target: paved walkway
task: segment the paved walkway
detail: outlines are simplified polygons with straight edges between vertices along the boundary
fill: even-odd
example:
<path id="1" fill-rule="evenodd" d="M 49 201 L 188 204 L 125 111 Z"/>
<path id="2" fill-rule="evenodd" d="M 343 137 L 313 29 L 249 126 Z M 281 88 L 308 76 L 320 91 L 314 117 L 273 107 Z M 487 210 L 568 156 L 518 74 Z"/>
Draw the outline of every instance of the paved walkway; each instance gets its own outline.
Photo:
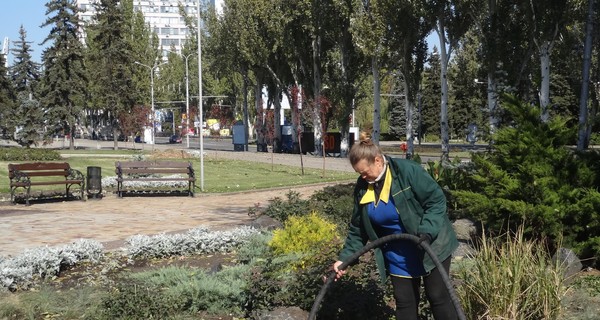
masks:
<path id="1" fill-rule="evenodd" d="M 252 219 L 248 214 L 248 209 L 257 205 L 264 207 L 269 200 L 277 196 L 284 197 L 289 190 L 293 190 L 305 197 L 322 188 L 327 184 L 300 187 L 282 188 L 259 191 L 224 194 L 200 194 L 193 198 L 180 196 L 156 197 L 126 197 L 120 199 L 112 195 L 100 200 L 74 201 L 34 204 L 30 206 L 3 204 L 0 208 L 0 256 L 16 255 L 27 249 L 43 246 L 53 246 L 67 244 L 81 238 L 92 239 L 102 242 L 107 250 L 123 247 L 123 241 L 132 235 L 141 234 L 149 235 L 172 232 L 184 232 L 194 227 L 205 226 L 217 231 L 251 223 Z"/>

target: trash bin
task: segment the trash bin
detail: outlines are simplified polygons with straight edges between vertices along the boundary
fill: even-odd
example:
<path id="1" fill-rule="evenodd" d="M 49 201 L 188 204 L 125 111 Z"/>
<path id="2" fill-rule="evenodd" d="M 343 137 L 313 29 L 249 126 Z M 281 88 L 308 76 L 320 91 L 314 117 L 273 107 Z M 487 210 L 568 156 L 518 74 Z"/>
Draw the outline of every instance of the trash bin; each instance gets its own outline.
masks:
<path id="1" fill-rule="evenodd" d="M 234 151 L 245 151 L 246 140 L 245 129 L 244 125 L 242 121 L 237 121 L 232 127 L 232 141 L 234 145 Z"/>
<path id="2" fill-rule="evenodd" d="M 291 125 L 285 125 L 281 126 L 281 151 L 285 153 L 291 153 L 293 150 L 293 129 Z"/>
<path id="3" fill-rule="evenodd" d="M 87 195 L 88 199 L 102 199 L 102 186 L 101 167 L 92 166 L 87 168 L 87 172 L 86 185 Z"/>

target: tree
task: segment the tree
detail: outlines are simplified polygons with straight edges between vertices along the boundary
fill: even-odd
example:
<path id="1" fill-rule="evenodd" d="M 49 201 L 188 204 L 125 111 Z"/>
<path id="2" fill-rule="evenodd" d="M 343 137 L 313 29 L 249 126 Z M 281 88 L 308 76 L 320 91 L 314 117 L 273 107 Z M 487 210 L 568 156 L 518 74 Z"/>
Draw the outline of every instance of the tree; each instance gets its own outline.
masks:
<path id="1" fill-rule="evenodd" d="M 11 51 L 14 55 L 14 60 L 10 72 L 13 84 L 17 93 L 25 92 L 35 94 L 36 85 L 39 80 L 39 65 L 31 59 L 31 41 L 26 41 L 27 33 L 22 25 L 19 30 L 19 40 L 13 42 L 15 48 L 11 49 Z"/>
<path id="2" fill-rule="evenodd" d="M 8 77 L 8 71 L 5 65 L 5 55 L 0 52 L 0 135 L 5 136 L 13 133 L 15 125 L 14 119 L 15 115 L 14 110 L 14 105 L 15 101 L 14 92 L 11 81 Z"/>
<path id="3" fill-rule="evenodd" d="M 149 120 L 150 108 L 146 106 L 136 105 L 130 110 L 119 114 L 119 119 L 120 127 L 124 135 L 128 137 L 134 137 L 132 143 L 135 144 L 135 138 L 143 129 L 151 124 Z"/>
<path id="4" fill-rule="evenodd" d="M 43 52 L 44 74 L 42 79 L 41 94 L 44 98 L 43 103 L 48 119 L 52 120 L 51 127 L 55 133 L 62 131 L 70 136 L 70 150 L 74 149 L 74 138 L 77 126 L 81 120 L 85 98 L 87 80 L 84 69 L 84 52 L 82 44 L 78 38 L 78 31 L 80 24 L 77 14 L 78 8 L 73 0 L 52 0 L 46 4 L 47 10 L 46 15 L 49 16 L 41 27 L 52 26 L 51 31 L 43 43 L 52 41 L 51 45 Z"/>
<path id="5" fill-rule="evenodd" d="M 330 91 L 330 99 L 335 107 L 332 111 L 341 134 L 341 155 L 345 156 L 349 150 L 350 143 L 349 138 L 349 127 L 351 122 L 352 109 L 355 108 L 355 100 L 358 99 L 358 93 L 360 84 L 365 81 L 367 75 L 365 71 L 368 65 L 368 61 L 357 46 L 353 34 L 350 29 L 352 17 L 358 9 L 355 1 L 347 0 L 333 0 L 334 10 L 339 13 L 333 15 L 335 18 L 332 22 L 333 27 L 331 32 L 334 40 L 334 48 L 332 54 L 329 55 L 325 65 L 326 75 L 325 81 L 329 85 Z"/>
<path id="6" fill-rule="evenodd" d="M 425 68 L 422 85 L 422 97 L 421 112 L 420 116 L 421 120 L 421 124 L 419 132 L 419 140 L 426 139 L 439 138 L 440 129 L 439 112 L 439 99 L 441 91 L 440 68 L 440 62 L 437 47 L 434 47 L 428 58 L 428 66 Z"/>
<path id="7" fill-rule="evenodd" d="M 588 128 L 591 127 L 588 121 L 588 107 L 589 85 L 591 60 L 593 33 L 595 0 L 588 0 L 588 9 L 586 22 L 586 26 L 584 50 L 584 56 L 582 78 L 582 86 L 580 95 L 579 108 L 577 150 L 582 151 L 588 147 L 590 137 Z"/>
<path id="8" fill-rule="evenodd" d="M 231 91 L 235 93 L 240 92 L 243 99 L 243 121 L 246 135 L 248 131 L 249 120 L 248 103 L 247 99 L 250 82 L 251 72 L 264 67 L 270 47 L 265 43 L 269 39 L 278 38 L 269 35 L 270 26 L 278 19 L 277 11 L 269 10 L 271 2 L 251 0 L 234 0 L 225 2 L 222 17 L 211 16 L 208 22 L 208 33 L 206 49 L 209 56 L 220 57 L 214 61 L 214 70 L 230 83 Z M 272 14 L 272 21 L 265 18 Z M 258 92 L 263 88 L 257 88 Z M 262 134 L 260 129 L 258 135 Z"/>
<path id="9" fill-rule="evenodd" d="M 29 146 L 36 143 L 41 139 L 38 133 L 44 126 L 44 115 L 36 98 L 36 91 L 39 80 L 39 65 L 31 60 L 31 49 L 30 42 L 26 40 L 26 30 L 21 26 L 19 33 L 19 40 L 14 42 L 15 48 L 11 50 L 15 56 L 13 65 L 10 71 L 17 98 L 16 113 L 13 109 L 14 115 L 13 124 L 17 132 L 16 141 L 23 146 Z"/>
<path id="10" fill-rule="evenodd" d="M 17 96 L 17 109 L 16 113 L 19 126 L 15 136 L 15 141 L 22 146 L 29 147 L 33 145 L 37 146 L 41 138 L 40 134 L 41 124 L 44 118 L 44 113 L 38 101 L 34 99 L 32 94 L 25 92 L 20 92 Z"/>
<path id="11" fill-rule="evenodd" d="M 465 4 L 458 1 L 450 0 L 435 0 L 428 3 L 431 19 L 436 21 L 434 29 L 438 35 L 440 42 L 441 90 L 441 107 L 440 116 L 442 160 L 449 160 L 449 134 L 448 111 L 448 66 L 453 50 L 457 48 L 459 41 L 470 26 L 471 19 L 468 13 L 470 8 Z"/>
<path id="12" fill-rule="evenodd" d="M 132 79 L 132 67 L 131 42 L 129 41 L 130 23 L 125 18 L 125 1 L 109 0 L 100 0 L 94 4 L 96 12 L 95 19 L 96 23 L 89 26 L 87 31 L 89 52 L 88 61 L 89 78 L 92 84 L 91 89 L 92 101 L 102 117 L 113 129 L 114 149 L 118 149 L 119 125 L 118 119 L 120 114 L 129 110 L 133 107 L 135 100 L 135 92 Z"/>
<path id="13" fill-rule="evenodd" d="M 153 65 L 161 56 L 159 49 L 159 40 L 157 35 L 150 29 L 150 25 L 146 23 L 142 12 L 133 9 L 128 7 L 133 3 L 128 1 L 123 3 L 126 7 L 124 12 L 126 21 L 132 21 L 132 25 L 130 35 L 128 39 L 130 43 L 131 49 L 132 60 L 141 62 L 147 65 Z M 133 68 L 132 73 L 133 83 L 136 103 L 150 106 L 150 80 L 148 76 L 148 70 L 144 68 Z"/>
<path id="14" fill-rule="evenodd" d="M 386 29 L 387 26 L 377 0 L 373 1 L 363 1 L 363 5 L 357 11 L 353 18 L 351 27 L 357 47 L 360 48 L 361 52 L 371 60 L 371 68 L 373 80 L 373 131 L 371 136 L 374 142 L 379 143 L 381 114 L 380 109 L 380 100 L 381 92 L 380 75 L 381 61 L 385 54 L 383 43 Z"/>
<path id="15" fill-rule="evenodd" d="M 484 114 L 485 102 L 483 94 L 485 88 L 479 80 L 482 68 L 478 58 L 477 51 L 480 46 L 480 42 L 474 30 L 470 30 L 466 35 L 460 46 L 456 51 L 454 59 L 451 61 L 449 69 L 449 79 L 452 84 L 452 90 L 450 94 L 450 110 L 449 114 L 450 134 L 454 139 L 465 137 L 469 125 L 473 124 L 482 129 L 487 127 L 487 121 L 484 121 Z"/>
<path id="16" fill-rule="evenodd" d="M 411 157 L 414 152 L 413 140 L 414 142 L 413 116 L 416 102 L 427 52 L 426 37 L 432 26 L 433 21 L 423 18 L 426 14 L 423 2 L 403 1 L 382 1 L 382 12 L 386 13 L 388 24 L 386 39 L 386 45 L 390 54 L 390 69 L 399 71 L 397 77 L 398 85 L 402 87 L 399 91 L 404 93 L 403 101 L 404 108 L 405 138 L 407 142 L 407 158 Z M 390 110 L 394 109 L 390 105 Z"/>
<path id="17" fill-rule="evenodd" d="M 541 116 L 543 121 L 548 121 L 549 117 L 550 95 L 550 77 L 551 57 L 555 42 L 571 17 L 573 9 L 573 0 L 556 0 L 552 1 L 536 0 L 530 0 L 526 5 L 529 10 L 525 11 L 528 13 L 527 20 L 531 22 L 531 38 L 538 52 L 540 61 L 540 78 L 539 99 L 542 110 Z"/>

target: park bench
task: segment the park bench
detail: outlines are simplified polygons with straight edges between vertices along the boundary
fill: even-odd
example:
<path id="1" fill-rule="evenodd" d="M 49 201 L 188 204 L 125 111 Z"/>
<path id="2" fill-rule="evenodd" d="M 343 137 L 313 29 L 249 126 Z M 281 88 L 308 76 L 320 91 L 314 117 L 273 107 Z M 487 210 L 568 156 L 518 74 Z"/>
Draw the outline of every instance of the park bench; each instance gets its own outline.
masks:
<path id="1" fill-rule="evenodd" d="M 127 161 L 115 163 L 117 178 L 117 194 L 120 199 L 129 187 L 124 185 L 124 182 L 187 182 L 187 192 L 189 196 L 194 196 L 194 191 L 196 178 L 194 172 L 191 162 L 167 161 Z M 138 189 L 134 191 L 148 190 L 149 188 L 142 186 L 132 184 L 131 188 Z M 154 190 L 157 192 L 164 193 L 171 190 Z"/>
<path id="2" fill-rule="evenodd" d="M 83 174 L 79 171 L 70 167 L 69 163 L 39 162 L 34 163 L 10 164 L 8 165 L 10 184 L 11 200 L 12 204 L 16 203 L 16 189 L 21 188 L 26 189 L 26 204 L 29 205 L 31 196 L 31 186 L 65 185 L 65 197 L 71 197 L 70 190 L 72 186 L 79 186 L 81 194 L 80 199 L 85 201 L 84 194 L 85 180 Z"/>

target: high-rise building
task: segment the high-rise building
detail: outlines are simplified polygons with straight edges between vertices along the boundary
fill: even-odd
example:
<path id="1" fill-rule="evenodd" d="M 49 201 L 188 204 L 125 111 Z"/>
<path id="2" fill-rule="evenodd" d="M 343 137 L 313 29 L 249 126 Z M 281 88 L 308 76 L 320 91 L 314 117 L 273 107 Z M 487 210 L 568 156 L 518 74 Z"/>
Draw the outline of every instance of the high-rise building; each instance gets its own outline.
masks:
<path id="1" fill-rule="evenodd" d="M 163 50 L 171 50 L 172 47 L 179 53 L 184 45 L 189 32 L 184 22 L 183 18 L 179 13 L 179 4 L 181 4 L 188 15 L 193 16 L 197 16 L 197 6 L 199 1 L 203 7 L 222 8 L 223 0 L 138 0 L 133 0 L 134 10 L 135 10 L 143 13 L 146 22 L 150 27 L 158 36 Z M 77 5 L 81 10 L 79 15 L 84 24 L 93 23 L 93 18 L 95 14 L 94 3 L 98 0 L 76 0 Z M 81 40 L 85 43 L 85 33 L 81 32 Z"/>

